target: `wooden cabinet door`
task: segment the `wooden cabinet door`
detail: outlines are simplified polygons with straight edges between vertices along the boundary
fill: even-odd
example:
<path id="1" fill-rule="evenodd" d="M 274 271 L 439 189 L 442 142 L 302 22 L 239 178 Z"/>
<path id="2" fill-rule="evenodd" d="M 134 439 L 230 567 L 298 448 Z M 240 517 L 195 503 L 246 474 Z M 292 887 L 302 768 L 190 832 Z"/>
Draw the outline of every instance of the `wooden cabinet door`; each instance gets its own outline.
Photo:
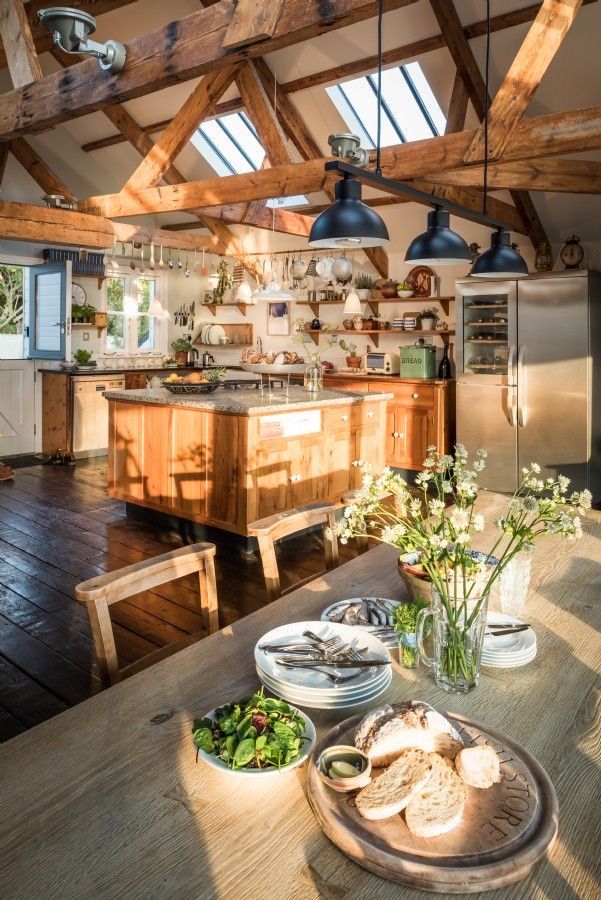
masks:
<path id="1" fill-rule="evenodd" d="M 426 451 L 433 438 L 433 423 L 431 410 L 413 407 L 395 406 L 395 465 L 410 469 L 421 469 L 426 455 Z"/>
<path id="2" fill-rule="evenodd" d="M 396 461 L 396 410 L 389 400 L 386 409 L 386 440 L 385 447 L 386 465 L 399 466 L 401 464 Z"/>
<path id="3" fill-rule="evenodd" d="M 125 375 L 125 390 L 145 389 L 147 385 L 147 374 L 144 372 L 127 372 Z"/>
<path id="4" fill-rule="evenodd" d="M 327 478 L 327 494 L 330 499 L 337 500 L 353 486 L 351 482 L 352 462 L 356 459 L 355 452 L 355 437 L 350 428 L 340 428 L 326 432 L 326 436 L 324 472 Z"/>
<path id="5" fill-rule="evenodd" d="M 290 465 L 290 479 L 292 503 L 292 508 L 311 501 L 328 499 L 328 479 L 324 463 L 324 437 L 322 432 L 314 435 L 302 437 L 288 442 Z"/>
<path id="6" fill-rule="evenodd" d="M 256 503 L 256 518 L 261 519 L 290 508 L 292 505 L 290 481 L 290 465 L 288 441 L 276 439 L 262 441 L 259 445 L 256 453 L 255 466 L 251 473 L 252 485 L 251 489 Z"/>

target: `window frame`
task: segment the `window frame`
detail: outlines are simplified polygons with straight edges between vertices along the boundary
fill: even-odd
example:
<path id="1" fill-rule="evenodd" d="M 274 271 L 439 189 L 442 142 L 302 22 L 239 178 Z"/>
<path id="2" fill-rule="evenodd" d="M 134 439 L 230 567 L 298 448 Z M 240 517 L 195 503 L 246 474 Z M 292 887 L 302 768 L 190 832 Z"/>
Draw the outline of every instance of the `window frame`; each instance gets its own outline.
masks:
<path id="1" fill-rule="evenodd" d="M 126 269 L 121 266 L 106 276 L 103 282 L 101 302 L 103 312 L 107 312 L 107 327 L 104 331 L 102 343 L 102 352 L 120 357 L 141 356 L 167 353 L 168 333 L 168 322 L 165 318 L 158 316 L 147 316 L 154 321 L 155 337 L 153 348 L 141 349 L 138 345 L 138 333 L 137 324 L 141 314 L 135 313 L 114 311 L 108 310 L 108 282 L 110 278 L 123 278 L 125 282 L 124 293 L 124 308 L 128 298 L 137 297 L 137 292 L 132 283 L 138 278 L 143 278 L 155 281 L 155 295 L 164 310 L 168 309 L 168 299 L 167 292 L 168 280 L 163 273 L 154 271 L 149 274 L 132 273 L 130 269 Z M 108 318 L 112 315 L 122 316 L 124 320 L 124 335 L 125 347 L 121 349 L 108 348 Z"/>

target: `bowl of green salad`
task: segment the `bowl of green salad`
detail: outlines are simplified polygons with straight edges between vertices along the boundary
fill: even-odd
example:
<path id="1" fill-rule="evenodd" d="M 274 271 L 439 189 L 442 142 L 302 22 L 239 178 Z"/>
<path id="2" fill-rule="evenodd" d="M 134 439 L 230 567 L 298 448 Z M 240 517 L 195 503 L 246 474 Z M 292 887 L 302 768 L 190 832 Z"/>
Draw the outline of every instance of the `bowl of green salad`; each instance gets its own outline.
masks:
<path id="1" fill-rule="evenodd" d="M 198 757 L 214 768 L 237 775 L 256 777 L 277 774 L 297 767 L 309 756 L 316 742 L 316 732 L 313 723 L 305 714 L 282 699 L 265 695 L 263 688 L 250 695 L 212 710 L 192 723 L 192 739 Z"/>

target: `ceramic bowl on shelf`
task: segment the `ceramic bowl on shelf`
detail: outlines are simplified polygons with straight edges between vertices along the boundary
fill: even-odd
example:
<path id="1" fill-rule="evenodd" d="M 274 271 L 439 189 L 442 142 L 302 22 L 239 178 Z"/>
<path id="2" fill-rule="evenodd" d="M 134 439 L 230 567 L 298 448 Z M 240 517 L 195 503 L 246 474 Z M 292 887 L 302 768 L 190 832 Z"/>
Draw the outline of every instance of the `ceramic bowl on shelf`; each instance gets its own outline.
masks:
<path id="1" fill-rule="evenodd" d="M 412 290 L 398 290 L 397 292 L 397 296 L 402 299 L 408 299 L 414 296 L 414 291 Z"/>

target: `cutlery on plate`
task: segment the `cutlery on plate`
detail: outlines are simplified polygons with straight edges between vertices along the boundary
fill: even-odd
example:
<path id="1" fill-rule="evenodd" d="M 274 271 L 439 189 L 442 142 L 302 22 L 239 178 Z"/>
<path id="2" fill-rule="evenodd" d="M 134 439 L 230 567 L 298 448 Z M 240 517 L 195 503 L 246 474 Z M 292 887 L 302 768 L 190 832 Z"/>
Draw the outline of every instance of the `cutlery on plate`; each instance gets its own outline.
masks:
<path id="1" fill-rule="evenodd" d="M 485 631 L 485 635 L 494 637 L 506 635 L 511 634 L 516 634 L 529 629 L 531 625 L 527 624 L 525 624 L 518 626 L 513 626 L 506 628 L 499 629 L 497 628 Z"/>
<path id="2" fill-rule="evenodd" d="M 321 649 L 308 644 L 288 645 L 260 645 L 258 649 L 268 653 L 295 653 L 305 654 L 324 653 Z M 355 653 L 363 653 L 367 651 L 368 647 L 358 647 L 353 649 Z M 338 657 L 343 651 L 336 651 L 329 653 L 333 657 Z"/>
<path id="3" fill-rule="evenodd" d="M 289 659 L 285 658 L 276 659 L 276 664 L 293 668 L 311 668 L 317 666 L 326 666 L 334 668 L 369 668 L 373 666 L 382 666 L 391 664 L 390 660 L 377 659 L 373 660 L 363 659 L 355 660 L 344 658 L 335 660 L 325 657 L 321 659 L 311 660 L 305 660 L 293 658 Z"/>

